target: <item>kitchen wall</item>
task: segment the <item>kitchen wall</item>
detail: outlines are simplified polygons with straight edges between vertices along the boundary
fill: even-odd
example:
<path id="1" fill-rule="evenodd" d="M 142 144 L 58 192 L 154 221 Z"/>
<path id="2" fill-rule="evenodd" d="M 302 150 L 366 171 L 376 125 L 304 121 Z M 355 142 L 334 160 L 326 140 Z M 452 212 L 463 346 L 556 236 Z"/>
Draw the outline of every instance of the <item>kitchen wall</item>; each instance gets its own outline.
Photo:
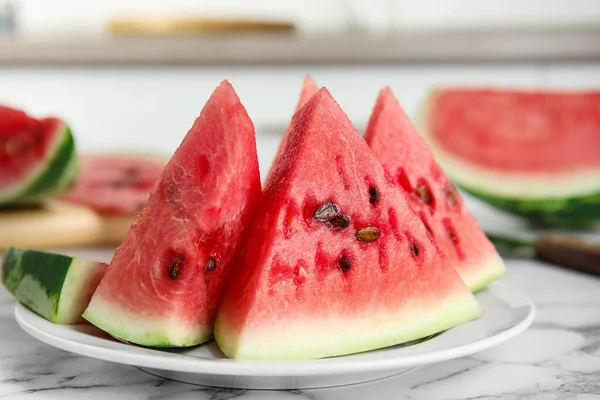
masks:
<path id="1" fill-rule="evenodd" d="M 108 0 L 100 1 L 59 0 L 11 0 L 18 1 L 22 31 L 27 34 L 39 35 L 58 34 L 70 32 L 97 34 L 102 32 L 106 19 L 112 15 L 133 14 L 143 12 L 170 13 L 258 17 L 284 18 L 293 20 L 305 31 L 334 31 L 357 25 L 376 31 L 384 30 L 390 25 L 399 29 L 415 29 L 480 28 L 516 26 L 520 27 L 600 25 L 600 1 L 594 0 L 377 0 L 290 0 L 282 1 L 260 0 L 247 1 L 241 0 L 222 0 L 218 1 L 200 0 Z"/>
<path id="2" fill-rule="evenodd" d="M 191 125 L 210 93 L 221 80 L 227 78 L 232 82 L 254 121 L 259 135 L 260 157 L 263 166 L 270 162 L 284 127 L 287 123 L 295 106 L 303 77 L 309 72 L 319 84 L 326 85 L 359 128 L 366 124 L 378 90 L 388 83 L 412 116 L 433 86 L 460 84 L 539 88 L 600 88 L 600 64 L 580 64 L 427 65 L 328 67 L 319 66 L 285 67 L 260 67 L 86 68 L 70 67 L 64 68 L 0 67 L 0 102 L 24 108 L 35 114 L 56 114 L 65 118 L 72 126 L 80 146 L 84 151 L 124 147 L 137 150 L 144 149 L 169 153 L 173 151 Z"/>

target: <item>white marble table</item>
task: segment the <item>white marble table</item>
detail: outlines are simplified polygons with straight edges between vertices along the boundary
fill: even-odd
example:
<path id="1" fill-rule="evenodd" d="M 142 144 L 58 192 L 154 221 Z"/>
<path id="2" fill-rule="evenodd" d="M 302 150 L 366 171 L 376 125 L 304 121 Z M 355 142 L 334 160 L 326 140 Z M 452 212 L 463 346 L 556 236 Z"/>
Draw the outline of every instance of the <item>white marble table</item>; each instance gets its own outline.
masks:
<path id="1" fill-rule="evenodd" d="M 509 260 L 509 274 L 503 279 L 505 283 L 519 288 L 533 299 L 538 308 L 537 319 L 531 328 L 518 337 L 499 347 L 470 357 L 421 368 L 412 373 L 365 384 L 330 389 L 280 392 L 272 391 L 249 391 L 200 387 L 164 380 L 147 374 L 133 367 L 115 364 L 74 355 L 39 342 L 25 334 L 17 325 L 13 316 L 14 302 L 5 290 L 0 288 L 0 399 L 207 399 L 215 400 L 288 399 L 336 400 L 439 399 L 600 399 L 600 279 L 532 261 Z M 107 259 L 103 253 L 92 253 L 100 259 Z M 75 251 L 87 255 L 89 251 Z"/>

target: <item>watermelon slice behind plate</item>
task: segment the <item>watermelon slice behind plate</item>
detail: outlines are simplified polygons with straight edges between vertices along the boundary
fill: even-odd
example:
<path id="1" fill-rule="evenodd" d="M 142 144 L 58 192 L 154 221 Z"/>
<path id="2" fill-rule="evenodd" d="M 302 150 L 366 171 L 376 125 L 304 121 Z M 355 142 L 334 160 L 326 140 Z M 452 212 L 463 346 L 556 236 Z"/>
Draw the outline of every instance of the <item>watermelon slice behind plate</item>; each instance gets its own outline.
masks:
<path id="1" fill-rule="evenodd" d="M 224 354 L 235 359 L 261 359 L 265 360 L 310 359 L 354 353 L 415 340 L 453 327 L 479 317 L 482 311 L 472 294 L 456 272 L 440 254 L 421 222 L 399 190 L 388 180 L 382 167 L 327 89 L 323 88 L 293 117 L 292 127 L 264 190 L 262 202 L 246 244 L 228 284 L 215 328 L 215 337 Z"/>
<path id="2" fill-rule="evenodd" d="M 70 189 L 78 172 L 75 142 L 67 124 L 56 118 L 49 118 L 37 119 L 28 116 L 25 112 L 8 107 L 0 106 L 0 207 L 37 203 L 64 193 Z"/>
<path id="3" fill-rule="evenodd" d="M 231 269 L 246 228 L 260 199 L 261 191 L 254 130 L 253 125 L 232 86 L 225 80 L 213 93 L 181 144 L 165 167 L 158 183 L 115 254 L 84 316 L 88 321 L 115 336 L 136 344 L 159 347 L 193 346 L 212 338 L 214 322 L 223 287 Z"/>
<path id="4" fill-rule="evenodd" d="M 476 291 L 482 288 L 492 281 L 505 274 L 506 268 L 494 245 L 490 242 L 465 204 L 457 191 L 435 159 L 427 145 L 416 130 L 389 87 L 380 92 L 365 133 L 365 139 L 395 184 L 404 191 L 411 205 L 417 212 L 436 244 L 443 252 L 471 290 Z"/>
<path id="5" fill-rule="evenodd" d="M 546 92 L 469 88 L 445 88 L 434 91 L 429 97 L 419 119 L 420 131 L 428 141 L 440 163 L 455 183 L 475 196 L 495 206 L 526 218 L 538 225 L 583 226 L 600 220 L 600 114 L 600 92 Z"/>
<path id="6" fill-rule="evenodd" d="M 304 79 L 303 85 L 297 105 L 294 114 L 298 112 L 310 99 L 319 89 L 317 85 L 310 75 L 306 75 Z M 289 134 L 290 126 L 288 126 L 282 137 L 281 141 L 277 150 L 276 155 L 274 160 L 276 160 L 281 152 L 285 143 L 287 142 L 287 138 Z M 268 172 L 265 182 L 269 180 L 270 176 L 272 173 L 272 165 L 271 168 Z"/>
<path id="7" fill-rule="evenodd" d="M 150 193 L 159 179 L 165 164 L 163 160 L 149 155 L 118 153 L 101 153 L 97 154 L 85 154 L 80 157 L 80 172 L 74 187 L 62 200 L 87 206 L 99 212 L 107 214 L 136 214 L 141 210 L 148 199 Z"/>

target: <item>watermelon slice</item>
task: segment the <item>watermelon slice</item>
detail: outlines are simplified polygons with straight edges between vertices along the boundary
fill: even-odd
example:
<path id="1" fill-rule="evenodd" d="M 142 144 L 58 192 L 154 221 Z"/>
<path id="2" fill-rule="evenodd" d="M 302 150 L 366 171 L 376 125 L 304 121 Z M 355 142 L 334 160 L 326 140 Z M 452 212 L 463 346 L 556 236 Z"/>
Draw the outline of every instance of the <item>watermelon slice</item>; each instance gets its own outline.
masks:
<path id="1" fill-rule="evenodd" d="M 163 161 L 155 157 L 139 154 L 88 154 L 80 157 L 80 172 L 74 187 L 63 199 L 69 202 L 84 205 L 102 213 L 111 214 L 135 214 L 140 211 L 146 202 L 152 189 L 158 180 L 165 165 Z"/>
<path id="2" fill-rule="evenodd" d="M 397 188 L 388 181 L 382 167 L 329 92 L 323 87 L 293 118 L 292 127 L 267 183 L 254 225 L 226 291 L 215 328 L 215 338 L 226 356 L 237 359 L 311 359 L 359 352 L 422 338 L 477 318 L 481 313 L 481 308 L 456 272 L 439 253 L 420 220 Z"/>
<path id="3" fill-rule="evenodd" d="M 0 205 L 30 203 L 34 203 L 66 192 L 72 185 L 77 174 L 77 164 L 75 143 L 68 125 L 57 118 L 46 118 L 38 120 L 29 116 L 22 111 L 6 107 L 0 106 Z"/>
<path id="4" fill-rule="evenodd" d="M 298 103 L 297 104 L 294 114 L 298 112 L 310 99 L 313 95 L 317 93 L 318 89 L 317 85 L 310 75 L 306 75 L 304 79 L 303 85 Z M 288 126 L 285 131 L 276 153 L 275 159 L 277 159 L 279 155 L 282 151 L 284 145 L 287 141 L 287 138 L 289 134 L 290 126 Z M 266 181 L 268 181 L 272 173 L 272 165 L 269 171 L 268 170 Z"/>
<path id="5" fill-rule="evenodd" d="M 441 164 L 455 183 L 476 196 L 502 209 L 527 217 L 540 224 L 581 224 L 600 220 L 600 157 L 597 152 L 600 147 L 600 92 L 535 92 L 507 90 L 447 88 L 435 91 L 430 97 L 420 119 L 421 129 Z"/>
<path id="6" fill-rule="evenodd" d="M 61 324 L 75 324 L 83 321 L 81 316 L 106 270 L 106 264 L 58 254 L 42 252 L 15 247 L 10 247 L 7 252 L 2 262 L 2 281 L 4 286 L 22 303 L 44 318 L 54 323 Z"/>
<path id="7" fill-rule="evenodd" d="M 230 84 L 225 80 L 213 93 L 196 121 L 166 166 L 157 185 L 115 254 L 101 283 L 84 315 L 88 321 L 115 336 L 140 345 L 161 347 L 194 345 L 210 340 L 223 286 L 231 268 L 244 232 L 260 199 L 261 191 L 253 124 Z"/>
<path id="8" fill-rule="evenodd" d="M 502 260 L 494 246 L 488 239 L 464 203 L 461 197 L 436 161 L 433 155 L 394 96 L 390 88 L 385 88 L 379 95 L 365 133 L 365 139 L 392 179 L 406 194 L 410 203 L 417 212 L 425 225 L 432 235 L 432 239 L 443 252 L 472 291 L 478 290 L 505 273 L 506 269 Z"/>

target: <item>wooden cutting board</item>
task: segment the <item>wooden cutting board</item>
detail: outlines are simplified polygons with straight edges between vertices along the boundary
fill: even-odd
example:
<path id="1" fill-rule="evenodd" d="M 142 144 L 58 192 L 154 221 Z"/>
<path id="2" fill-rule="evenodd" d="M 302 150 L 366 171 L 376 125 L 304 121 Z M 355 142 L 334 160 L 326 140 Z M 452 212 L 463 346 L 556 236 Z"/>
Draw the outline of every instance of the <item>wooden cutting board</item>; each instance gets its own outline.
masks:
<path id="1" fill-rule="evenodd" d="M 86 207 L 77 205 L 59 202 L 52 202 L 42 207 L 20 210 L 6 210 L 0 211 L 0 249 L 10 246 L 18 246 L 36 249 L 42 249 L 56 247 L 103 244 L 117 244 L 123 239 L 134 219 L 134 216 L 109 216 L 100 214 Z"/>
<path id="2" fill-rule="evenodd" d="M 245 33 L 250 32 L 259 33 L 289 33 L 294 31 L 295 27 L 290 21 L 261 20 L 255 19 L 235 19 L 183 16 L 132 16 L 130 17 L 114 17 L 108 20 L 108 32 L 115 36 L 136 36 L 193 35 L 209 33 Z"/>

